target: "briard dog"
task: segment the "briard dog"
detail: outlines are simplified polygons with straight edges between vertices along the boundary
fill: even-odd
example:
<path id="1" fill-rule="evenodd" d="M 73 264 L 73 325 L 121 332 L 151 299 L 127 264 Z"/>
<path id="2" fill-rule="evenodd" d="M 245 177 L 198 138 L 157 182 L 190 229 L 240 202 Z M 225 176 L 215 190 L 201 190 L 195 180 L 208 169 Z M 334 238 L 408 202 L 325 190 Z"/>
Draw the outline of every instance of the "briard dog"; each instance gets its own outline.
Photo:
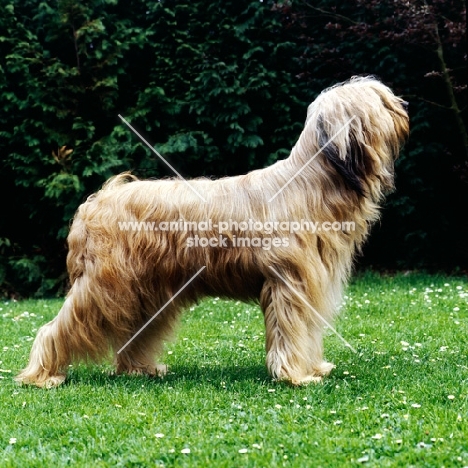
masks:
<path id="1" fill-rule="evenodd" d="M 164 341 L 171 335 L 182 310 L 204 296 L 213 295 L 240 300 L 258 300 L 264 315 L 266 331 L 266 365 L 272 377 L 298 385 L 321 380 L 334 366 L 324 360 L 322 337 L 324 326 L 330 323 L 342 299 L 342 290 L 348 280 L 354 256 L 360 250 L 372 224 L 379 218 L 379 204 L 394 185 L 394 162 L 409 132 L 407 103 L 374 77 L 355 77 L 322 92 L 308 108 L 305 126 L 289 157 L 270 166 L 244 175 L 213 180 L 201 178 L 191 180 L 175 179 L 141 181 L 126 173 L 112 179 L 78 208 L 69 234 L 67 263 L 71 288 L 58 315 L 39 330 L 31 351 L 29 365 L 16 377 L 19 382 L 45 387 L 60 385 L 71 362 L 82 359 L 98 360 L 113 352 L 117 373 L 164 375 L 167 366 L 155 363 L 155 357 L 162 353 Z"/>

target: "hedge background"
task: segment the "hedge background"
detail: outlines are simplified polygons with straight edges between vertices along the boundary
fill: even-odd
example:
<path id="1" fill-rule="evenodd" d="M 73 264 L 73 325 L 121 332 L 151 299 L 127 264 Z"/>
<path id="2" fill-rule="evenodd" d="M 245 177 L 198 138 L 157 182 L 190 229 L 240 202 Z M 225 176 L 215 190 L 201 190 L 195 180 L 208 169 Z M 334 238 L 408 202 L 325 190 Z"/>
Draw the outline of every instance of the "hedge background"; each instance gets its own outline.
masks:
<path id="1" fill-rule="evenodd" d="M 0 294 L 16 296 L 62 294 L 67 287 L 65 269 L 66 239 L 69 223 L 78 205 L 112 175 L 129 169 L 141 177 L 172 176 L 165 166 L 117 117 L 121 113 L 185 176 L 241 174 L 287 156 L 302 129 L 307 106 L 322 89 L 355 74 L 375 74 L 410 102 L 412 136 L 397 163 L 397 191 L 388 198 L 381 223 L 375 228 L 358 266 L 385 269 L 419 268 L 468 271 L 468 157 L 466 115 L 466 14 L 464 1 L 351 1 L 337 8 L 332 0 L 279 2 L 244 0 L 202 1 L 72 0 L 0 0 L 0 183 L 3 190 L 0 230 Z M 58 151 L 63 145 L 74 152 Z"/>

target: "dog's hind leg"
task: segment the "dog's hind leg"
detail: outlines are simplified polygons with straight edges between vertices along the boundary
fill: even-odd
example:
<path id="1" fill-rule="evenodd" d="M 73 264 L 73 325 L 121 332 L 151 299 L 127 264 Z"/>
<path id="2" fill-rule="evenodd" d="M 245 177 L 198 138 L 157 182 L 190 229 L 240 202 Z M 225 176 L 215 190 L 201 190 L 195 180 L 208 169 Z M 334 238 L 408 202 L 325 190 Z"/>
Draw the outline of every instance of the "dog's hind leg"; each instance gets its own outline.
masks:
<path id="1" fill-rule="evenodd" d="M 66 369 L 71 361 L 71 350 L 69 346 L 68 333 L 70 328 L 71 320 L 72 297 L 70 295 L 65 301 L 57 317 L 40 328 L 34 342 L 30 355 L 28 366 L 17 376 L 15 380 L 21 383 L 35 385 L 39 387 L 51 387 L 59 385 L 65 380 L 66 374 Z"/>
<path id="2" fill-rule="evenodd" d="M 106 296 L 103 289 L 96 286 L 97 282 L 87 275 L 82 275 L 76 279 L 61 309 L 55 319 L 40 328 L 32 347 L 28 366 L 17 376 L 16 380 L 21 383 L 32 384 L 42 387 L 51 387 L 59 385 L 65 380 L 67 368 L 72 361 L 90 358 L 96 360 L 104 356 L 109 349 L 109 341 L 108 337 L 111 330 L 109 322 L 103 314 L 104 308 L 109 308 L 112 304 Z"/>
<path id="3" fill-rule="evenodd" d="M 157 315 L 158 311 L 156 304 L 151 305 L 147 304 L 142 309 L 148 311 L 141 315 L 147 320 L 135 322 L 134 328 L 131 334 L 127 335 L 125 343 L 120 342 L 113 345 L 116 351 L 115 358 L 116 371 L 119 375 L 120 373 L 137 374 L 144 374 L 162 377 L 167 373 L 167 366 L 163 364 L 156 364 L 155 358 L 163 353 L 164 341 L 171 337 L 174 328 L 180 313 L 181 307 L 176 302 L 169 305 Z M 154 311 L 151 315 L 150 311 Z"/>
<path id="4" fill-rule="evenodd" d="M 275 379 L 288 381 L 294 385 L 300 385 L 312 382 L 318 382 L 334 368 L 333 364 L 323 361 L 323 343 L 322 339 L 323 323 L 311 310 L 312 304 L 309 305 L 310 296 L 305 294 L 303 288 L 297 282 L 290 278 L 287 283 L 280 279 L 273 278 L 266 281 L 262 290 L 260 300 L 264 315 L 266 330 L 266 336 L 267 366 L 270 373 Z"/>
<path id="5" fill-rule="evenodd" d="M 162 334 L 158 328 L 158 324 L 151 323 L 143 330 L 136 335 L 131 337 L 127 342 L 122 344 L 116 352 L 115 359 L 116 372 L 119 374 L 125 373 L 130 374 L 143 374 L 162 377 L 167 373 L 167 366 L 163 364 L 156 364 L 155 357 L 161 354 L 163 349 L 163 338 Z"/>

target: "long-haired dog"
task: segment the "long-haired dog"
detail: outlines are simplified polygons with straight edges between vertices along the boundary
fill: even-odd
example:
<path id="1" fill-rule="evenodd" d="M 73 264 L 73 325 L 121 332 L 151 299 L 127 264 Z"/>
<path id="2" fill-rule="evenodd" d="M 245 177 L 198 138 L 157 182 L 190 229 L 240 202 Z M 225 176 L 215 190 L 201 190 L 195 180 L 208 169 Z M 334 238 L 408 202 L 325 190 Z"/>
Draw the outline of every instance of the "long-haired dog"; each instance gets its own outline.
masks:
<path id="1" fill-rule="evenodd" d="M 244 175 L 213 180 L 201 178 L 187 182 L 179 179 L 141 181 L 127 174 L 115 177 L 79 207 L 70 230 L 67 265 L 72 287 L 57 317 L 39 330 L 32 349 L 28 366 L 17 377 L 18 381 L 43 387 L 55 386 L 63 382 L 71 361 L 88 358 L 99 360 L 113 350 L 117 372 L 162 375 L 166 366 L 155 364 L 155 356 L 162 353 L 164 340 L 171 335 L 182 309 L 205 295 L 214 295 L 243 300 L 259 299 L 266 329 L 266 364 L 272 377 L 297 385 L 319 380 L 330 372 L 334 365 L 324 361 L 322 338 L 324 324 L 329 323 L 341 302 L 342 290 L 348 279 L 355 254 L 360 250 L 372 224 L 379 217 L 379 204 L 394 185 L 394 162 L 410 130 L 405 102 L 379 81 L 371 77 L 355 77 L 322 92 L 308 108 L 305 127 L 289 157 L 270 166 Z M 187 222 L 205 224 L 205 232 L 166 227 Z M 351 221 L 353 229 L 329 229 Z M 316 222 L 317 230 L 307 229 L 304 220 Z M 292 222 L 301 223 L 302 229 L 289 229 Z M 141 229 L 123 229 L 132 222 Z M 274 236 L 261 225 L 274 227 Z M 230 229 L 220 232 L 227 222 Z"/>

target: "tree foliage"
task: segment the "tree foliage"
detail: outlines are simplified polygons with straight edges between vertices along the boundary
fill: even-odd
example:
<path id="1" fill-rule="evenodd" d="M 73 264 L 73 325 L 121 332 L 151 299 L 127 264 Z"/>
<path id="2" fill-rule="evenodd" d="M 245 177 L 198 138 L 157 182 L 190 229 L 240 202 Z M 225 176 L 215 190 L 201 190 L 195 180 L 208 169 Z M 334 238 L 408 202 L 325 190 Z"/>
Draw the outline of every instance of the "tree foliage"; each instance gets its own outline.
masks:
<path id="1" fill-rule="evenodd" d="M 74 1 L 3 0 L 4 13 L 0 19 L 0 121 L 1 183 L 12 196 L 12 202 L 5 204 L 0 248 L 3 255 L 0 272 L 4 290 L 44 293 L 63 283 L 65 244 L 69 223 L 78 205 L 110 176 L 129 169 L 144 177 L 173 176 L 165 166 L 118 118 L 119 113 L 136 126 L 179 171 L 188 176 L 234 174 L 263 166 L 286 154 L 301 130 L 307 101 L 313 97 L 300 86 L 293 37 L 283 32 L 279 14 L 271 9 L 271 4 L 245 1 L 193 2 L 170 1 L 150 2 L 106 0 Z"/>
<path id="2" fill-rule="evenodd" d="M 464 2 L 457 0 L 418 0 L 414 1 L 396 0 L 390 2 L 354 0 L 337 4 L 327 0 L 315 2 L 307 0 L 300 2 L 289 2 L 281 5 L 285 27 L 293 29 L 306 48 L 301 58 L 304 71 L 302 77 L 313 86 L 342 80 L 353 74 L 373 74 L 379 76 L 410 103 L 411 137 L 397 164 L 397 192 L 390 197 L 380 229 L 376 229 L 365 256 L 370 262 L 393 267 L 423 267 L 441 268 L 458 266 L 465 269 L 468 264 L 468 224 L 460 209 L 468 205 L 468 148 L 466 114 L 467 98 L 466 39 L 466 8 Z"/>
<path id="3" fill-rule="evenodd" d="M 459 1 L 408 2 L 401 0 L 386 2 L 354 0 L 350 2 L 311 1 L 281 2 L 247 0 L 142 2 L 135 0 L 44 0 L 1 0 L 0 35 L 0 180 L 5 192 L 0 238 L 0 287 L 5 293 L 40 294 L 63 290 L 67 230 L 77 206 L 109 177 L 126 169 L 146 178 L 174 175 L 121 121 L 119 114 L 132 123 L 182 174 L 216 176 L 244 173 L 286 156 L 302 129 L 307 104 L 325 87 L 359 73 L 375 73 L 411 102 L 412 136 L 398 166 L 398 191 L 391 197 L 381 228 L 370 244 L 366 257 L 383 266 L 457 266 L 468 257 L 460 257 L 468 227 L 459 224 L 454 234 L 453 224 L 460 217 L 453 200 L 466 197 L 466 87 L 464 5 Z"/>

